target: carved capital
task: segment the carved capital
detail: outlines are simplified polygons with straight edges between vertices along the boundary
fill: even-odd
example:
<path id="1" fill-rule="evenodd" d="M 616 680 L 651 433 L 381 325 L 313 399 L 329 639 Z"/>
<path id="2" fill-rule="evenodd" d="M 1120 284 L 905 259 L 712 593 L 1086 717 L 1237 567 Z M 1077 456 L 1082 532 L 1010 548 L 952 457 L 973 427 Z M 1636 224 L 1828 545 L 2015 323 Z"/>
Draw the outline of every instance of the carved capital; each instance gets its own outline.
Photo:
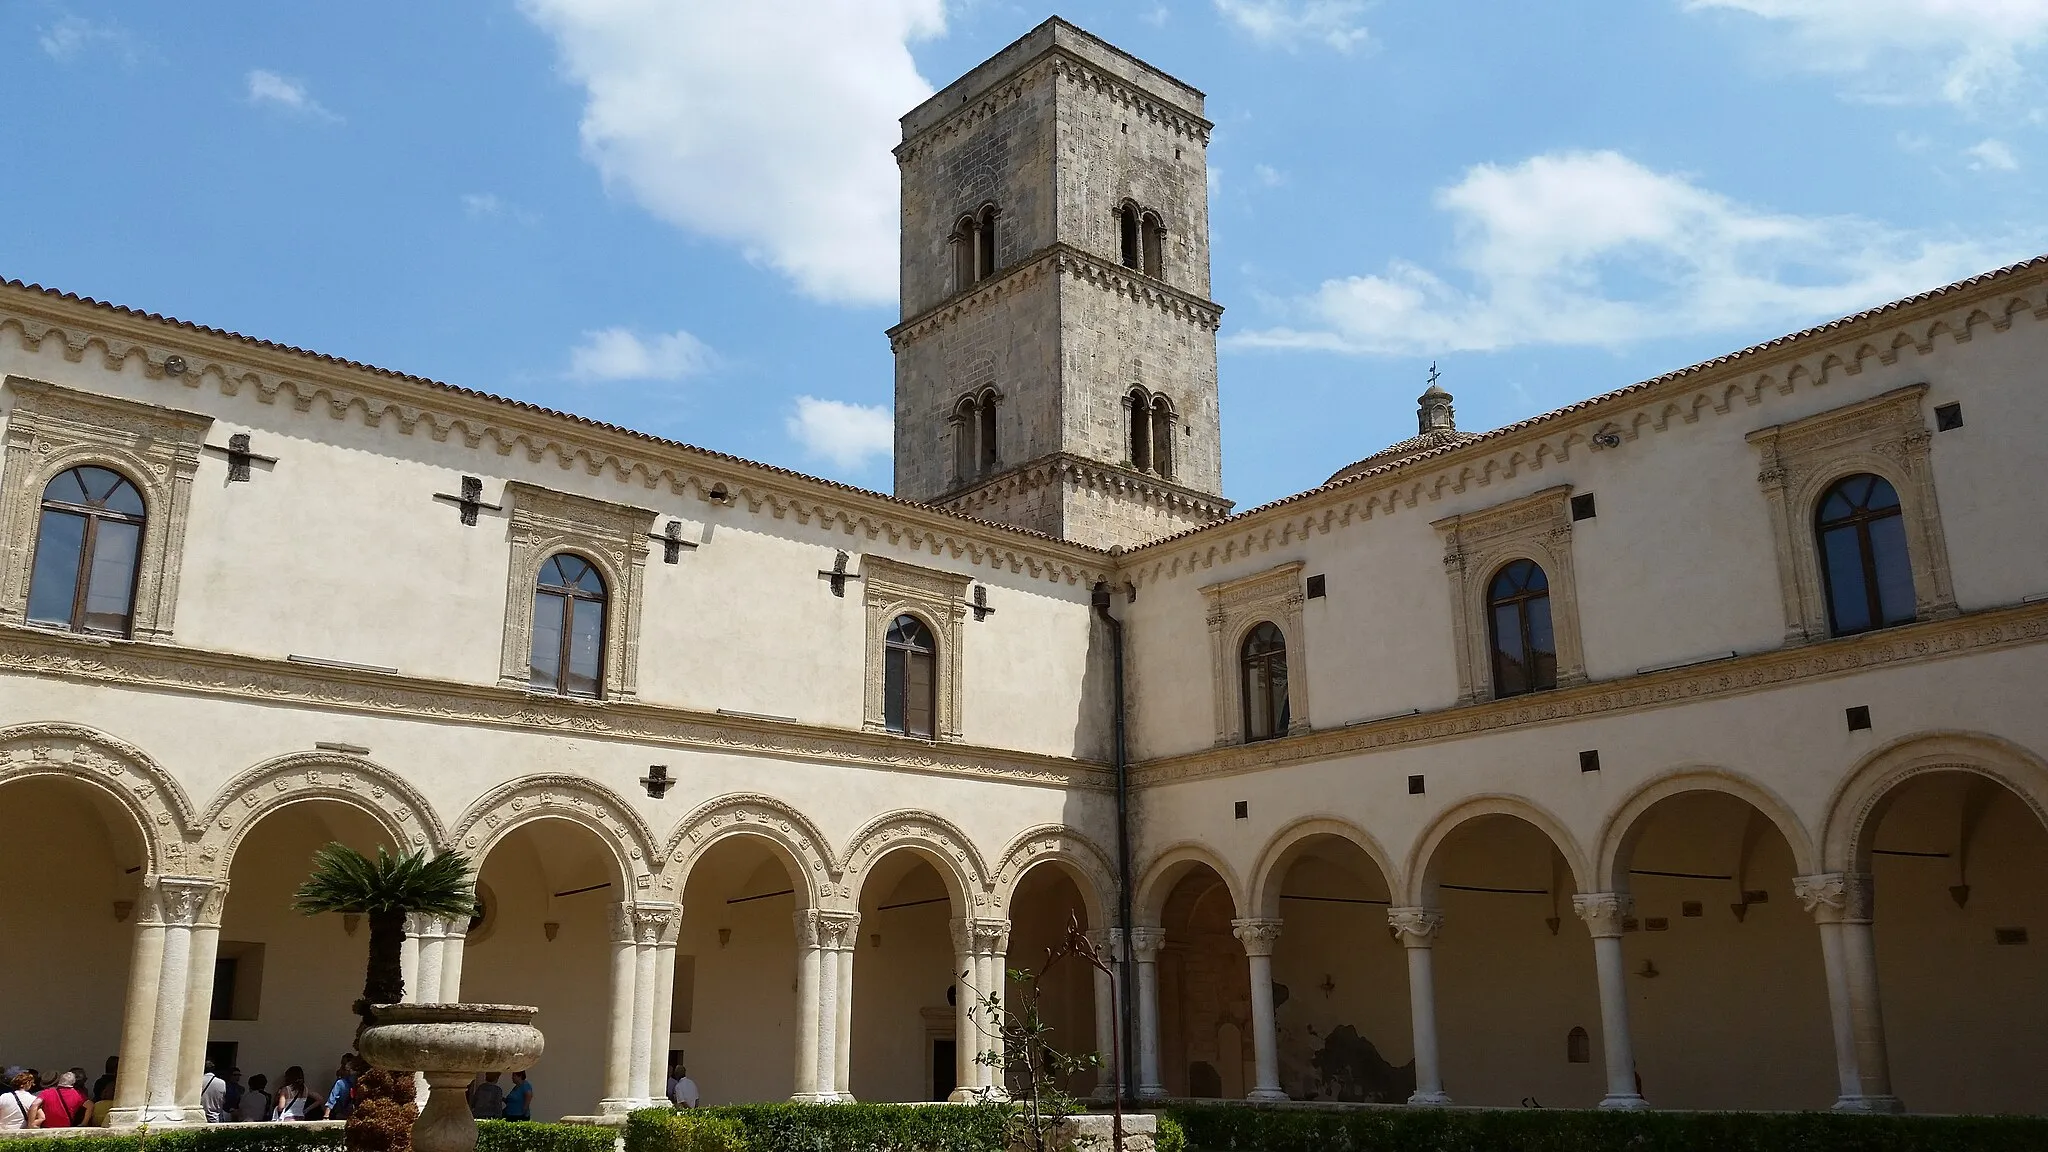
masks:
<path id="1" fill-rule="evenodd" d="M 218 926 L 227 886 L 207 879 L 188 877 L 159 877 L 156 882 L 157 904 L 165 927 L 181 927 Z"/>
<path id="2" fill-rule="evenodd" d="M 1242 944 L 1248 956 L 1272 956 L 1281 932 L 1282 920 L 1275 918 L 1244 918 L 1231 921 L 1233 933 Z"/>
<path id="3" fill-rule="evenodd" d="M 1573 910 L 1585 923 L 1594 938 L 1619 937 L 1624 933 L 1624 921 L 1634 913 L 1633 897 L 1627 893 L 1602 892 L 1575 894 L 1572 899 Z"/>
<path id="4" fill-rule="evenodd" d="M 1394 907 L 1388 909 L 1388 923 L 1398 936 L 1403 945 L 1410 948 L 1430 948 L 1443 923 L 1443 915 L 1439 909 L 1424 907 Z"/>
<path id="5" fill-rule="evenodd" d="M 681 908 L 678 904 L 655 902 L 634 904 L 632 914 L 635 943 L 646 945 L 654 945 L 673 942 L 680 920 Z"/>
<path id="6" fill-rule="evenodd" d="M 1102 959 L 1113 965 L 1121 962 L 1122 944 L 1122 930 L 1117 928 L 1101 928 L 1088 930 L 1083 934 Z"/>
<path id="7" fill-rule="evenodd" d="M 1871 875 L 1860 873 L 1823 873 L 1793 878 L 1793 891 L 1804 907 L 1820 923 L 1869 923 L 1874 916 L 1874 888 Z"/>
<path id="8" fill-rule="evenodd" d="M 816 949 L 820 946 L 819 913 L 813 909 L 800 909 L 793 914 L 797 945 L 800 950 Z"/>
<path id="9" fill-rule="evenodd" d="M 619 902 L 609 905 L 608 912 L 611 941 L 616 944 L 637 944 L 637 928 L 635 916 L 635 907 L 632 903 Z"/>
<path id="10" fill-rule="evenodd" d="M 1156 961 L 1157 954 L 1166 939 L 1163 927 L 1140 925 L 1131 928 L 1131 941 L 1135 961 L 1142 964 Z"/>
<path id="11" fill-rule="evenodd" d="M 1006 955 L 1010 923 L 1007 919 L 980 918 L 972 921 L 975 951 L 982 955 L 1001 956 Z"/>
<path id="12" fill-rule="evenodd" d="M 825 949 L 840 951 L 849 950 L 856 945 L 860 914 L 850 911 L 819 911 L 814 914 L 818 946 Z"/>

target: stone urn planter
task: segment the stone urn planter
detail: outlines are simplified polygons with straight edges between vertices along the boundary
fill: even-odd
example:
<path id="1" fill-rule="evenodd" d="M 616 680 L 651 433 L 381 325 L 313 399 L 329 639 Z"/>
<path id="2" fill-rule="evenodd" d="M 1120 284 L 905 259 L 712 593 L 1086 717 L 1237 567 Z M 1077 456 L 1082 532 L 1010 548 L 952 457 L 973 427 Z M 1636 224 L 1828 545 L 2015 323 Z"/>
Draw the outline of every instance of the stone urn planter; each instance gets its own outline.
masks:
<path id="1" fill-rule="evenodd" d="M 360 1034 L 359 1054 L 374 1067 L 390 1071 L 420 1071 L 431 1093 L 413 1128 L 412 1141 L 415 1152 L 474 1152 L 478 1131 L 466 1101 L 466 1088 L 478 1072 L 524 1070 L 536 1063 L 544 1051 L 544 1035 L 531 1023 L 538 1011 L 535 1007 L 485 1004 L 396 1004 L 373 1006 L 375 1023 Z"/>

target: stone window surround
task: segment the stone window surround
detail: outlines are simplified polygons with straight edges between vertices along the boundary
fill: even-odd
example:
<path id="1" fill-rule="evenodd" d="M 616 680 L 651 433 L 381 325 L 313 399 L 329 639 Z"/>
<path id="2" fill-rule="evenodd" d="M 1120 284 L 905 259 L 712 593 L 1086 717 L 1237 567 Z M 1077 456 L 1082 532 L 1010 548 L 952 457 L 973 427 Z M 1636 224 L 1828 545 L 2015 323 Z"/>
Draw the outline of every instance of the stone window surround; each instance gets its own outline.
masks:
<path id="1" fill-rule="evenodd" d="M 863 557 L 861 571 L 867 618 L 863 728 L 868 731 L 887 732 L 885 641 L 891 624 L 899 615 L 910 614 L 922 620 L 932 631 L 937 641 L 934 740 L 958 741 L 962 734 L 961 686 L 964 627 L 968 606 L 966 596 L 972 576 L 926 568 L 869 554 Z"/>
<path id="2" fill-rule="evenodd" d="M 1915 617 L 1918 622 L 1958 615 L 1929 455 L 1932 436 L 1921 408 L 1929 386 L 1924 381 L 1801 419 L 1752 431 L 1746 438 L 1762 455 L 1758 479 L 1769 506 L 1786 627 L 1785 644 L 1792 645 L 1832 639 L 1814 522 L 1818 501 L 1835 482 L 1858 473 L 1874 473 L 1891 483 L 1899 497 L 1915 591 Z"/>
<path id="3" fill-rule="evenodd" d="M 1215 742 L 1218 747 L 1243 743 L 1243 682 L 1240 655 L 1246 637 L 1258 624 L 1270 621 L 1281 630 L 1287 646 L 1289 726 L 1283 736 L 1297 735 L 1311 731 L 1304 619 L 1305 592 L 1301 561 L 1291 561 L 1255 574 L 1202 587 L 1211 642 Z"/>
<path id="4" fill-rule="evenodd" d="M 161 406 L 85 392 L 11 375 L 4 385 L 14 396 L 6 427 L 4 472 L 0 472 L 0 537 L 8 542 L 9 561 L 0 577 L 0 621 L 24 625 L 43 491 L 52 478 L 76 466 L 99 465 L 118 471 L 136 485 L 145 500 L 145 518 L 129 638 L 162 641 L 172 637 L 191 491 L 205 437 L 214 418 Z"/>
<path id="5" fill-rule="evenodd" d="M 1489 584 L 1502 567 L 1516 560 L 1528 559 L 1541 566 L 1547 579 L 1557 667 L 1557 688 L 1587 683 L 1573 565 L 1570 485 L 1558 485 L 1494 506 L 1432 522 L 1445 541 L 1444 563 L 1452 597 L 1452 616 L 1459 680 L 1459 704 L 1469 704 L 1494 699 L 1491 632 L 1488 600 Z"/>
<path id="6" fill-rule="evenodd" d="M 508 568 L 505 635 L 501 655 L 500 686 L 531 692 L 530 681 L 534 596 L 540 569 L 549 558 L 566 550 L 595 565 L 606 582 L 606 610 L 602 664 L 602 699 L 635 699 L 637 692 L 638 639 L 644 598 L 647 539 L 657 515 L 654 511 L 557 491 L 517 481 L 506 482 L 504 503 L 509 505 L 511 555 Z"/>

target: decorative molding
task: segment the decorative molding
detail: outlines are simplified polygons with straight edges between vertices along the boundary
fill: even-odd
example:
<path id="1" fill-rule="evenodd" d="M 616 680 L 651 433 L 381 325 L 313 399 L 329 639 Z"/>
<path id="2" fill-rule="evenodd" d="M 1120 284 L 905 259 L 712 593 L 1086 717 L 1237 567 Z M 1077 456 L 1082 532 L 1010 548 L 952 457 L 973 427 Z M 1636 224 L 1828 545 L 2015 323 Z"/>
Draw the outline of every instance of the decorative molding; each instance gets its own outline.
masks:
<path id="1" fill-rule="evenodd" d="M 2035 644 L 2048 639 L 2048 602 L 1968 614 L 1787 649 L 1776 649 L 1722 661 L 1446 709 L 1429 713 L 1323 730 L 1300 737 L 1204 751 L 1143 762 L 1132 769 L 1134 788 L 1245 774 L 1289 764 L 1324 761 L 1390 747 L 1443 740 L 1528 725 L 1571 721 L 1614 712 L 1665 707 L 1700 700 L 1733 697 L 1789 683 L 1855 674 L 1875 667 L 1913 665 L 1978 652 Z"/>
<path id="2" fill-rule="evenodd" d="M 850 951 L 856 947 L 858 939 L 858 928 L 861 918 L 858 912 L 853 910 L 821 910 L 812 912 L 819 948 L 833 951 Z"/>
<path id="3" fill-rule="evenodd" d="M 596 565 L 606 584 L 604 651 L 600 657 L 604 700 L 632 700 L 637 694 L 638 644 L 645 582 L 646 540 L 657 516 L 656 512 L 511 481 L 505 485 L 510 511 L 511 558 L 508 568 L 505 631 L 501 656 L 500 687 L 529 691 L 535 590 L 540 569 L 551 557 L 567 551 Z"/>
<path id="4" fill-rule="evenodd" d="M 1277 918 L 1242 918 L 1231 920 L 1232 933 L 1242 944 L 1247 956 L 1272 956 L 1280 936 L 1283 922 Z"/>
<path id="5" fill-rule="evenodd" d="M 187 862 L 188 837 L 196 831 L 195 812 L 176 780 L 139 749 L 88 727 L 57 723 L 33 723 L 0 728 L 0 786 L 17 779 L 51 775 L 81 780 L 107 793 L 133 816 L 145 855 L 146 875 L 183 869 Z"/>
<path id="6" fill-rule="evenodd" d="M 537 774 L 511 779 L 490 790 L 471 805 L 450 836 L 453 845 L 480 861 L 511 831 L 535 819 L 556 818 L 569 820 L 593 831 L 615 857 L 624 894 L 653 887 L 651 870 L 663 866 L 646 825 L 619 796 L 595 781 L 567 774 Z"/>
<path id="7" fill-rule="evenodd" d="M 439 849 L 448 843 L 447 834 L 427 800 L 398 775 L 362 757 L 325 751 L 287 754 L 242 771 L 225 784 L 204 813 L 197 850 L 199 863 L 214 875 L 227 878 L 242 838 L 262 819 L 281 808 L 309 799 L 329 799 L 353 806 L 376 821 L 400 852 Z"/>
<path id="8" fill-rule="evenodd" d="M 2037 753 L 2003 738 L 1982 732 L 1950 730 L 1917 733 L 1893 742 L 1867 755 L 1837 784 L 1827 806 L 1820 844 L 1821 867 L 1857 873 L 1870 871 L 1873 842 L 1885 812 L 1904 784 L 1930 773 L 1967 773 L 1996 784 L 2024 804 L 2044 825 L 2048 825 L 2048 764 Z"/>
<path id="9" fill-rule="evenodd" d="M 630 905 L 631 934 L 632 942 L 644 946 L 674 945 L 682 918 L 682 905 L 675 903 L 639 901 Z"/>
<path id="10" fill-rule="evenodd" d="M 1007 913 L 1019 883 L 1031 870 L 1050 861 L 1065 865 L 1075 879 L 1091 924 L 1101 925 L 1111 918 L 1108 911 L 1116 896 L 1115 870 L 1107 853 L 1072 827 L 1048 824 L 1034 827 L 1012 839 L 997 858 L 1000 862 L 991 880 L 992 907 Z"/>
<path id="11" fill-rule="evenodd" d="M 1763 457 L 1758 477 L 1769 504 L 1786 622 L 1786 643 L 1801 643 L 1828 638 L 1831 632 L 1814 518 L 1827 487 L 1849 475 L 1871 472 L 1889 481 L 1899 496 L 1914 586 L 1916 620 L 1956 615 L 1957 610 L 1930 460 L 1931 434 L 1922 411 L 1922 401 L 1930 386 L 1922 382 L 1792 422 L 1759 429 L 1746 437 Z"/>
<path id="12" fill-rule="evenodd" d="M 1062 46 L 1053 43 L 1037 58 L 1020 65 L 1009 77 L 984 90 L 977 97 L 918 130 L 893 149 L 900 166 L 916 162 L 933 148 L 941 147 L 1021 99 L 1024 93 L 1048 75 L 1091 89 L 1122 105 L 1125 109 L 1198 144 L 1206 145 L 1214 124 L 1129 81 L 1114 77 Z"/>
<path id="13" fill-rule="evenodd" d="M 892 350 L 900 352 L 904 347 L 970 319 L 981 310 L 1030 287 L 1052 273 L 1129 299 L 1212 332 L 1220 328 L 1223 306 L 1060 240 L 1035 250 L 998 275 L 950 297 L 887 330 Z"/>
<path id="14" fill-rule="evenodd" d="M 931 630 L 937 643 L 934 736 L 939 741 L 958 741 L 962 730 L 961 690 L 964 646 L 963 624 L 967 611 L 966 593 L 973 579 L 970 575 L 908 564 L 869 553 L 862 558 L 861 576 L 866 603 L 867 633 L 864 685 L 864 729 L 878 733 L 886 731 L 886 688 L 885 641 L 894 619 L 906 613 L 920 618 Z"/>
<path id="15" fill-rule="evenodd" d="M 1166 942 L 1166 931 L 1162 926 L 1140 925 L 1133 925 L 1130 930 L 1133 959 L 1138 964 L 1155 963 L 1159 952 Z"/>
<path id="16" fill-rule="evenodd" d="M 1634 914 L 1634 899 L 1629 893 L 1603 892 L 1574 894 L 1571 900 L 1575 914 L 1585 922 L 1591 935 L 1595 938 L 1621 937 L 1625 930 L 1624 922 Z"/>
<path id="17" fill-rule="evenodd" d="M 154 880 L 155 895 L 151 903 L 154 919 L 167 927 L 218 927 L 225 900 L 227 886 L 208 877 L 157 876 Z"/>
<path id="18" fill-rule="evenodd" d="M 982 512 L 1042 488 L 1098 490 L 1115 497 L 1152 506 L 1167 515 L 1203 523 L 1229 515 L 1233 502 L 1124 467 L 1091 460 L 1059 451 L 1014 467 L 934 500 L 937 505 L 964 515 L 979 516 Z"/>
<path id="19" fill-rule="evenodd" d="M 49 481 L 71 468 L 95 464 L 115 470 L 134 483 L 144 500 L 146 513 L 136 579 L 130 635 L 138 639 L 168 639 L 172 634 L 192 483 L 212 417 L 80 391 L 10 375 L 4 385 L 14 396 L 6 424 L 4 470 L 0 470 L 0 539 L 6 542 L 7 565 L 0 572 L 0 622 L 25 624 L 42 494 Z"/>
<path id="20" fill-rule="evenodd" d="M 1387 914 L 1388 924 L 1403 945 L 1409 948 L 1430 948 L 1442 929 L 1444 918 L 1441 910 L 1425 907 L 1389 907 Z"/>
<path id="21" fill-rule="evenodd" d="M 1212 662 L 1212 703 L 1217 747 L 1245 743 L 1243 684 L 1241 650 L 1249 633 L 1260 623 L 1270 621 L 1281 629 L 1286 643 L 1287 688 L 1290 722 L 1286 736 L 1302 735 L 1311 730 L 1307 673 L 1309 665 L 1303 616 L 1305 600 L 1301 561 L 1291 561 L 1263 572 L 1203 587 Z"/>
<path id="22" fill-rule="evenodd" d="M 903 809 L 875 817 L 854 834 L 838 867 L 848 898 L 858 899 L 865 873 L 879 858 L 899 848 L 913 848 L 935 863 L 956 903 L 956 914 L 991 906 L 987 870 L 971 838 L 950 822 L 930 813 Z"/>
<path id="23" fill-rule="evenodd" d="M 1094 762 L 987 747 L 932 743 L 816 725 L 697 712 L 634 701 L 605 704 L 517 692 L 496 687 L 321 667 L 172 645 L 131 643 L 0 624 L 0 675 L 8 672 L 195 695 L 541 733 L 870 768 L 991 779 L 1053 787 L 1107 790 L 1108 769 Z"/>
<path id="24" fill-rule="evenodd" d="M 1557 485 L 1496 506 L 1432 522 L 1445 542 L 1444 566 L 1450 586 L 1454 648 L 1458 658 L 1459 701 L 1462 705 L 1496 698 L 1489 596 L 1491 580 L 1505 565 L 1527 558 L 1542 567 L 1547 580 L 1555 654 L 1557 687 L 1566 688 L 1587 682 L 1580 632 L 1571 541 L 1570 485 Z"/>
<path id="25" fill-rule="evenodd" d="M 824 898 L 847 899 L 853 896 L 845 884 L 839 882 L 832 867 L 829 845 L 813 824 L 792 805 L 765 795 L 737 794 L 719 797 L 702 805 L 681 820 L 662 850 L 666 861 L 658 883 L 663 892 L 680 893 L 686 888 L 690 872 L 705 852 L 725 838 L 737 835 L 761 836 L 778 844 L 785 855 L 785 866 L 793 865 L 799 907 L 812 907 Z"/>

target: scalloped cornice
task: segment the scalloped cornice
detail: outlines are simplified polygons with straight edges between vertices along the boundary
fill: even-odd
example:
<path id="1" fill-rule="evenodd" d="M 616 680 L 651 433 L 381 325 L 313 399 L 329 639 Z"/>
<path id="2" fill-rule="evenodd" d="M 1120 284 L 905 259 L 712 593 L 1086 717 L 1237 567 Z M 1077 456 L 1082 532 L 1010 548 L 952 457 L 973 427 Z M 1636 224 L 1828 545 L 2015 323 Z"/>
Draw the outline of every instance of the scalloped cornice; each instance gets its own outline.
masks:
<path id="1" fill-rule="evenodd" d="M 2016 320 L 2048 321 L 2048 255 L 1758 345 L 1489 432 L 1470 442 L 1424 452 L 1134 549 L 1123 558 L 1125 578 L 1138 585 L 1197 572 L 1379 516 L 1433 504 L 1447 493 L 1459 494 L 1569 459 L 1574 451 L 1603 451 L 1591 437 L 1609 431 L 1627 441 L 1759 405 L 1771 393 L 1784 395 L 1859 374 L 1870 360 L 1889 366 L 1906 356 L 1930 356 L 1945 340 L 1953 345 L 2009 331 Z"/>
<path id="2" fill-rule="evenodd" d="M 1020 99 L 1024 92 L 1049 74 L 1110 98 L 1131 113 L 1161 126 L 1186 139 L 1206 146 L 1214 123 L 1178 107 L 1151 90 L 1109 74 L 1055 42 L 1034 59 L 1018 67 L 1012 75 L 896 146 L 894 152 L 901 166 L 914 162 L 935 147 L 942 147 Z"/>
<path id="3" fill-rule="evenodd" d="M 977 311 L 1035 284 L 1051 271 L 1131 298 L 1212 331 L 1219 329 L 1223 306 L 1061 241 L 1053 243 L 1031 254 L 995 278 L 964 291 L 887 330 L 893 352 L 972 317 Z"/>
<path id="4" fill-rule="evenodd" d="M 194 390 L 211 386 L 230 398 L 249 390 L 264 404 L 286 401 L 294 411 L 381 427 L 388 420 L 407 436 L 424 431 L 436 443 L 456 439 L 472 450 L 488 448 L 500 457 L 522 451 L 530 464 L 552 459 L 559 468 L 615 478 L 620 484 L 702 498 L 719 486 L 750 511 L 838 529 L 848 535 L 1072 585 L 1087 586 L 1108 575 L 1110 563 L 1102 551 L 1010 526 L 978 522 L 928 506 L 505 398 L 8 281 L 0 287 L 0 334 L 13 329 L 30 352 L 57 338 L 68 361 L 81 363 L 96 346 L 105 369 L 118 372 L 133 358 L 150 380 Z M 183 374 L 167 374 L 164 362 L 174 354 L 184 361 Z"/>
<path id="5" fill-rule="evenodd" d="M 1232 502 L 1122 467 L 1102 463 L 1062 452 L 1022 464 L 958 493 L 940 497 L 934 503 L 967 514 L 1034 489 L 1053 486 L 1099 489 L 1125 499 L 1133 499 L 1180 516 L 1218 518 L 1228 515 Z"/>

